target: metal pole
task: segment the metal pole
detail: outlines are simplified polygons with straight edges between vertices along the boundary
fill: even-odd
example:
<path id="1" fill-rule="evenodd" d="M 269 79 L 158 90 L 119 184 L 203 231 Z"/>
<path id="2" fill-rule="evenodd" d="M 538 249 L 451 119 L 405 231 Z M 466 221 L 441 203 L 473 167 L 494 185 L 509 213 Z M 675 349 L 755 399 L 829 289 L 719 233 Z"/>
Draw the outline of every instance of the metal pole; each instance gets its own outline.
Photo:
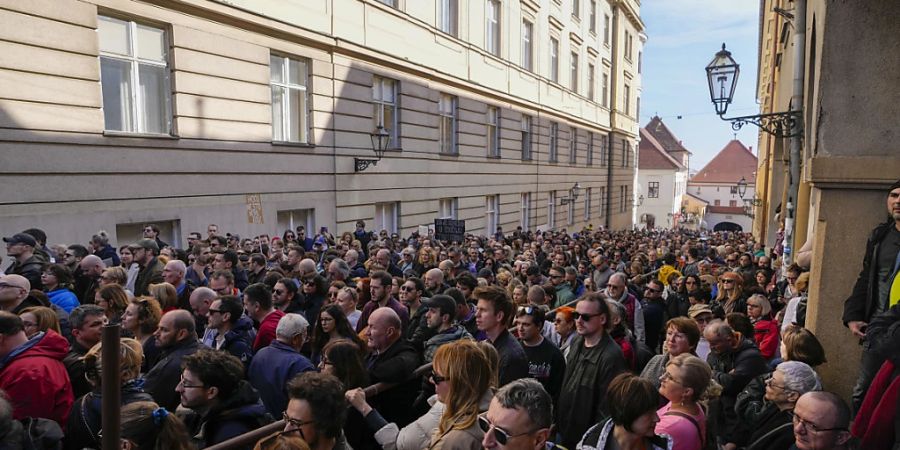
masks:
<path id="1" fill-rule="evenodd" d="M 120 442 L 121 385 L 120 354 L 121 343 L 120 338 L 120 323 L 112 323 L 104 326 L 102 334 L 101 364 L 102 396 L 102 450 L 117 450 L 121 447 Z"/>
<path id="2" fill-rule="evenodd" d="M 794 240 L 795 231 L 794 229 L 800 182 L 800 171 L 802 152 L 802 140 L 803 114 L 792 122 L 790 145 L 790 179 L 789 192 L 786 207 L 783 268 L 789 267 L 793 260 L 793 253 L 796 246 Z M 795 4 L 794 21 L 794 44 L 795 48 L 793 70 L 793 90 L 789 110 L 803 110 L 803 87 L 805 62 L 806 0 L 797 0 Z"/>

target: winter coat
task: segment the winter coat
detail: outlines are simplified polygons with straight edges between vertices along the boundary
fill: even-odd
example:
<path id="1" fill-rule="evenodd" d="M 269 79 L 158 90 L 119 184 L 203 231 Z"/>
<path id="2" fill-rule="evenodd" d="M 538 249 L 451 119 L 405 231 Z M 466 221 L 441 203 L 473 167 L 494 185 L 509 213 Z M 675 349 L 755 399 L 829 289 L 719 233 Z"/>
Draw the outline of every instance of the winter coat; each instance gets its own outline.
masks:
<path id="1" fill-rule="evenodd" d="M 878 285 L 877 278 L 877 262 L 879 258 L 879 249 L 881 243 L 895 225 L 893 219 L 875 227 L 867 240 L 862 267 L 849 297 L 845 300 L 842 320 L 845 326 L 852 321 L 862 321 L 869 322 L 876 308 L 876 301 Z"/>
<path id="2" fill-rule="evenodd" d="M 529 377 L 529 369 L 528 358 L 521 344 L 504 328 L 496 339 L 490 343 L 497 349 L 499 357 L 499 385 L 503 386 L 514 380 Z"/>
<path id="3" fill-rule="evenodd" d="M 765 318 L 761 318 L 754 323 L 754 340 L 758 347 L 761 355 L 764 359 L 769 360 L 776 356 L 780 349 L 779 344 L 779 327 L 775 320 Z"/>
<path id="4" fill-rule="evenodd" d="M 163 349 L 156 364 L 148 371 L 145 377 L 145 391 L 153 397 L 159 405 L 170 411 L 174 411 L 180 403 L 180 395 L 174 390 L 180 381 L 182 372 L 181 363 L 184 357 L 195 353 L 205 347 L 194 338 L 189 337 L 184 341 L 177 343 L 169 348 Z"/>
<path id="5" fill-rule="evenodd" d="M 605 395 L 609 384 L 614 377 L 628 370 L 621 350 L 609 335 L 605 335 L 595 347 L 585 348 L 583 336 L 575 336 L 570 348 L 566 363 L 566 371 L 558 403 L 557 422 L 563 445 L 570 448 L 580 440 L 591 425 L 599 422 L 608 415 Z"/>
<path id="6" fill-rule="evenodd" d="M 787 450 L 794 444 L 793 417 L 792 411 L 782 411 L 775 408 L 768 411 L 760 418 L 760 422 L 754 424 L 752 433 L 748 441 L 748 445 L 745 450 Z"/>
<path id="7" fill-rule="evenodd" d="M 107 267 L 119 266 L 121 263 L 120 259 L 115 249 L 111 245 L 108 244 L 93 254 L 98 257 L 105 262 Z"/>
<path id="8" fill-rule="evenodd" d="M 153 257 L 149 262 L 146 267 L 140 268 L 135 280 L 133 293 L 135 297 L 137 297 L 149 295 L 149 285 L 164 282 L 162 272 L 164 269 L 164 264 L 155 257 Z"/>
<path id="9" fill-rule="evenodd" d="M 748 426 L 738 420 L 735 405 L 737 396 L 753 378 L 766 372 L 768 368 L 758 349 L 750 339 L 742 339 L 735 350 L 725 354 L 710 353 L 707 360 L 713 372 L 713 379 L 722 386 L 723 390 L 717 402 L 712 403 L 709 414 L 713 419 L 717 427 L 717 435 L 738 441 L 745 440 L 749 435 L 741 426 Z M 740 444 L 746 442 L 734 442 Z"/>
<path id="10" fill-rule="evenodd" d="M 735 409 L 739 420 L 752 424 L 757 423 L 771 410 L 777 408 L 774 404 L 764 399 L 765 391 L 765 380 L 770 376 L 772 372 L 767 372 L 753 378 L 736 398 Z"/>
<path id="11" fill-rule="evenodd" d="M 93 386 L 90 384 L 85 376 L 85 367 L 83 359 L 89 349 L 85 348 L 78 341 L 73 340 L 69 352 L 63 360 L 67 372 L 73 389 L 73 394 L 74 398 L 79 398 L 93 390 Z"/>
<path id="12" fill-rule="evenodd" d="M 370 374 L 370 381 L 374 384 L 382 382 L 393 383 L 400 383 L 395 387 L 380 393 L 371 402 L 372 407 L 377 409 L 388 421 L 395 422 L 400 426 L 405 426 L 412 420 L 410 408 L 417 396 L 419 383 L 417 379 L 410 379 L 413 372 L 420 365 L 420 357 L 412 346 L 401 339 L 396 342 L 379 354 L 371 353 L 365 362 Z"/>
<path id="13" fill-rule="evenodd" d="M 234 327 L 224 335 L 224 340 L 222 344 L 217 350 L 225 351 L 241 360 L 245 367 L 249 365 L 253 356 L 251 347 L 254 337 L 252 324 L 252 320 L 238 320 Z"/>
<path id="14" fill-rule="evenodd" d="M 65 450 L 80 450 L 84 448 L 92 448 L 97 449 L 101 448 L 101 440 L 99 434 L 102 427 L 102 390 L 98 389 L 81 397 L 75 401 L 69 415 L 65 446 Z M 120 400 L 122 406 L 139 401 L 153 401 L 152 397 L 142 390 L 143 381 L 133 380 L 124 384 L 121 389 Z"/>
<path id="15" fill-rule="evenodd" d="M 68 341 L 52 330 L 48 330 L 33 337 L 0 359 L 0 389 L 5 391 L 13 408 L 13 418 L 19 420 L 29 417 L 55 420 L 61 428 L 65 427 L 74 398 L 68 374 L 62 361 L 68 353 Z"/>
<path id="16" fill-rule="evenodd" d="M 247 372 L 247 378 L 251 385 L 259 391 L 262 401 L 269 413 L 276 417 L 284 411 L 288 403 L 286 384 L 299 373 L 316 370 L 310 360 L 285 343 L 275 340 L 270 345 L 259 350 L 252 360 Z"/>
<path id="17" fill-rule="evenodd" d="M 14 260 L 12 264 L 5 270 L 4 274 L 16 274 L 25 277 L 30 283 L 31 289 L 43 290 L 43 285 L 41 279 L 44 263 L 41 259 L 33 255 L 20 264 L 18 261 Z"/>
<path id="18" fill-rule="evenodd" d="M 613 434 L 614 425 L 611 418 L 604 422 L 595 424 L 589 429 L 575 447 L 578 450 L 603 450 L 607 445 L 608 439 L 614 439 Z M 672 450 L 674 443 L 668 435 L 659 435 L 647 439 L 647 450 Z"/>
<path id="19" fill-rule="evenodd" d="M 67 313 L 71 313 L 72 310 L 81 304 L 74 292 L 64 287 L 60 287 L 52 291 L 46 293 L 51 303 L 60 307 Z"/>
<path id="20" fill-rule="evenodd" d="M 437 400 L 437 396 L 433 395 L 428 401 L 432 406 L 426 413 L 402 429 L 394 423 L 388 423 L 374 408 L 365 418 L 370 428 L 377 430 L 374 435 L 377 442 L 384 450 L 419 450 L 427 447 L 445 409 L 445 405 Z"/>
<path id="21" fill-rule="evenodd" d="M 426 341 L 424 345 L 424 362 L 432 362 L 437 348 L 444 344 L 462 339 L 474 339 L 465 328 L 460 325 L 453 325 L 452 327 L 442 332 L 435 335 Z"/>
<path id="22" fill-rule="evenodd" d="M 214 405 L 206 414 L 202 416 L 186 408 L 181 408 L 178 412 L 192 437 L 193 444 L 198 448 L 205 448 L 219 443 L 269 424 L 274 420 L 268 413 L 260 401 L 259 396 L 246 380 L 242 380 L 236 390 L 230 397 L 223 399 L 221 403 Z M 251 450 L 255 444 L 251 442 L 242 447 L 234 448 Z"/>

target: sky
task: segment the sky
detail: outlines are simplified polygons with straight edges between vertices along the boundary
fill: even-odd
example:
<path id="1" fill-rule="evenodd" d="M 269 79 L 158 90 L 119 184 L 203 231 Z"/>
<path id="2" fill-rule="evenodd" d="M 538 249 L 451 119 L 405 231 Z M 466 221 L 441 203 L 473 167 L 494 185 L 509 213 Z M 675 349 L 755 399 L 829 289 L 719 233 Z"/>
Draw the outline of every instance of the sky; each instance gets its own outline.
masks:
<path id="1" fill-rule="evenodd" d="M 747 0 L 644 0 L 641 4 L 641 15 L 646 27 L 647 40 L 643 52 L 640 125 L 645 126 L 654 115 L 660 116 L 663 121 L 693 154 L 690 164 L 691 171 L 698 171 L 716 155 L 735 136 L 730 124 L 717 116 L 710 100 L 705 68 L 724 43 L 740 66 L 738 85 L 725 117 L 760 114 L 755 95 L 758 49 L 759 2 Z M 737 133 L 737 138 L 756 153 L 759 128 L 750 124 Z"/>

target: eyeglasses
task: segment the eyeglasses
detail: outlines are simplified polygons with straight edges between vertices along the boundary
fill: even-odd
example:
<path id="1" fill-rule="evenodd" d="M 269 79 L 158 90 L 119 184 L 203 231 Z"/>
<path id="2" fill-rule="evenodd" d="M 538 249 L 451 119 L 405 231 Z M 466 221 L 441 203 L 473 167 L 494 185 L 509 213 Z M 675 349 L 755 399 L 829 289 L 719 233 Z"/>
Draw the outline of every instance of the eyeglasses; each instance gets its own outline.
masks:
<path id="1" fill-rule="evenodd" d="M 314 420 L 303 421 L 289 417 L 284 411 L 283 413 L 283 420 L 289 424 L 293 427 L 298 429 L 304 426 L 309 424 L 314 423 Z"/>
<path id="2" fill-rule="evenodd" d="M 735 280 L 731 279 L 722 279 L 721 281 L 723 284 L 734 283 Z"/>
<path id="3" fill-rule="evenodd" d="M 667 372 L 663 372 L 663 373 L 660 377 L 660 381 L 671 381 L 677 384 L 682 385 L 684 384 L 677 380 L 671 374 Z"/>
<path id="4" fill-rule="evenodd" d="M 222 313 L 223 311 L 218 309 L 214 309 L 210 308 L 209 310 L 208 308 L 209 313 L 213 314 Z"/>
<path id="5" fill-rule="evenodd" d="M 285 290 L 275 289 L 274 288 L 273 293 L 277 295 L 281 295 L 285 293 L 286 292 Z"/>
<path id="6" fill-rule="evenodd" d="M 693 280 L 687 280 L 683 282 L 685 283 L 683 284 L 688 285 L 694 285 L 697 283 Z"/>
<path id="7" fill-rule="evenodd" d="M 645 292 L 657 293 L 661 293 L 663 291 L 659 290 L 658 290 L 648 287 L 646 289 L 645 287 Z"/>
<path id="8" fill-rule="evenodd" d="M 530 305 L 528 306 L 523 306 L 518 309 L 519 312 L 528 315 L 533 315 L 535 311 L 535 307 Z"/>
<path id="9" fill-rule="evenodd" d="M 413 287 L 408 287 L 404 285 L 400 287 L 400 290 L 406 292 L 410 291 L 414 291 L 416 289 Z"/>
<path id="10" fill-rule="evenodd" d="M 434 374 L 433 373 L 430 377 L 431 382 L 436 385 L 446 381 L 450 378 L 446 377 L 445 377 Z"/>
<path id="11" fill-rule="evenodd" d="M 585 322 L 587 322 L 591 320 L 595 317 L 602 315 L 600 314 L 592 314 L 580 313 L 576 311 L 571 314 L 573 315 L 572 316 L 573 320 L 577 320 L 581 319 Z"/>
<path id="12" fill-rule="evenodd" d="M 302 282 L 304 283 L 303 284 L 307 286 L 313 286 L 316 284 L 314 280 L 306 280 Z"/>
<path id="13" fill-rule="evenodd" d="M 774 377 L 770 376 L 765 380 L 765 384 L 768 386 L 779 388 L 781 390 L 787 392 L 792 390 L 785 388 L 787 387 L 783 385 L 779 385 L 774 382 Z"/>
<path id="14" fill-rule="evenodd" d="M 479 428 L 486 434 L 490 432 L 493 429 L 495 439 L 498 444 L 505 446 L 510 439 L 520 436 L 526 435 L 532 433 L 529 431 L 517 434 L 512 434 L 496 426 L 486 418 L 486 412 L 478 416 L 478 420 Z"/>
<path id="15" fill-rule="evenodd" d="M 187 384 L 186 380 L 182 376 L 179 382 L 179 385 L 186 389 L 195 388 L 205 388 L 205 386 L 203 385 L 191 385 Z"/>
<path id="16" fill-rule="evenodd" d="M 822 433 L 829 431 L 847 431 L 849 430 L 845 427 L 821 428 L 809 421 L 801 418 L 792 411 L 791 410 L 792 420 L 793 426 L 802 425 L 804 429 L 814 434 Z"/>
<path id="17" fill-rule="evenodd" d="M 336 297 L 337 297 L 338 293 L 337 291 L 331 291 L 330 293 L 329 291 L 329 296 L 333 298 Z"/>

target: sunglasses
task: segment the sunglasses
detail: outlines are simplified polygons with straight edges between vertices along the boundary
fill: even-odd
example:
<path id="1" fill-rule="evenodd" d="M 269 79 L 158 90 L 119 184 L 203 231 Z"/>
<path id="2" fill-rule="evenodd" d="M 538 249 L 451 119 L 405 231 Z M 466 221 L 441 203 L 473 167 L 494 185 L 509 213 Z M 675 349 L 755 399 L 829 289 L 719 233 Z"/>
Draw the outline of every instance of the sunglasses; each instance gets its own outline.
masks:
<path id="1" fill-rule="evenodd" d="M 602 315 L 600 314 L 590 314 L 580 313 L 576 311 L 571 314 L 573 315 L 572 316 L 573 320 L 577 320 L 581 319 L 585 322 L 587 322 L 591 320 L 595 317 Z"/>
<path id="2" fill-rule="evenodd" d="M 535 307 L 530 305 L 528 306 L 524 306 L 519 308 L 519 312 L 528 315 L 533 315 L 535 311 Z"/>
<path id="3" fill-rule="evenodd" d="M 433 373 L 430 377 L 431 382 L 435 385 L 439 384 L 448 380 L 449 378 L 447 377 L 439 376 Z"/>
<path id="4" fill-rule="evenodd" d="M 478 424 L 480 429 L 486 434 L 493 429 L 495 439 L 497 443 L 503 446 L 507 445 L 510 439 L 520 436 L 529 434 L 531 432 L 527 432 L 516 434 L 512 434 L 492 424 L 486 417 L 486 412 L 478 416 Z"/>

